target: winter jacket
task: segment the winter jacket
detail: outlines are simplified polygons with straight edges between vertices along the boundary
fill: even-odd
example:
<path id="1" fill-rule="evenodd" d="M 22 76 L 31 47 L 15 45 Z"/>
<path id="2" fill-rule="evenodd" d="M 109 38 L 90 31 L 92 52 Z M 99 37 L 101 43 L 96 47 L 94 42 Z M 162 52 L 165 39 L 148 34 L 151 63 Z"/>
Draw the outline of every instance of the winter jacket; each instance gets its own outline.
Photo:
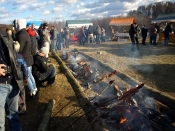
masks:
<path id="1" fill-rule="evenodd" d="M 23 76 L 20 65 L 19 64 L 17 58 L 18 60 L 16 53 L 16 52 L 13 47 L 12 44 L 13 46 L 13 41 L 12 39 L 6 32 L 0 31 L 0 37 L 1 41 L 0 39 L 1 44 L 4 46 L 4 51 L 7 51 L 5 52 L 7 55 L 6 54 L 7 58 L 6 56 L 7 60 L 9 56 L 9 60 L 7 61 L 11 62 L 8 64 L 10 64 L 13 77 L 13 80 L 15 80 L 20 90 L 23 90 L 24 86 L 23 81 Z M 0 79 L 2 78 L 1 76 Z"/>
<path id="2" fill-rule="evenodd" d="M 50 31 L 51 37 L 50 39 L 52 40 L 56 40 L 57 38 L 57 34 L 58 32 L 54 29 L 53 29 Z"/>
<path id="3" fill-rule="evenodd" d="M 31 42 L 31 39 L 29 35 L 26 30 L 27 29 L 23 29 L 18 32 L 16 37 L 18 42 L 19 42 L 20 46 L 20 49 L 18 53 L 21 54 L 22 54 L 23 57 L 27 65 L 27 67 L 29 67 L 33 65 L 33 55 L 36 55 L 31 53 L 33 53 L 32 49 L 33 50 L 36 50 L 35 45 L 34 46 Z"/>
<path id="4" fill-rule="evenodd" d="M 42 42 L 47 42 L 51 43 L 50 40 L 50 34 L 48 29 L 43 29 L 42 34 Z"/>
<path id="5" fill-rule="evenodd" d="M 170 33 L 172 33 L 172 29 L 170 24 L 166 24 L 168 25 L 165 27 L 164 35 L 165 37 L 169 37 Z"/>
<path id="6" fill-rule="evenodd" d="M 48 67 L 47 65 L 47 61 L 46 57 L 41 56 L 38 52 L 34 57 L 34 63 L 32 67 L 32 71 L 33 75 L 39 78 L 41 77 L 41 74 L 46 72 Z"/>
<path id="7" fill-rule="evenodd" d="M 131 28 L 129 30 L 129 34 L 131 38 L 135 37 L 137 32 L 135 29 L 133 25 L 131 25 Z"/>
<path id="8" fill-rule="evenodd" d="M 53 70 L 50 68 L 54 68 L 52 64 L 48 66 L 47 65 L 47 61 L 46 57 L 42 56 L 38 53 L 34 56 L 34 63 L 32 67 L 32 72 L 35 77 L 39 80 L 43 80 L 44 79 L 46 74 L 47 74 L 51 71 Z"/>
<path id="9" fill-rule="evenodd" d="M 36 41 L 37 43 L 36 38 L 36 31 L 34 29 L 30 28 L 27 30 L 27 31 L 31 39 L 32 47 L 33 48 L 32 51 L 32 55 L 35 55 L 36 53 Z"/>
<path id="10" fill-rule="evenodd" d="M 24 60 L 22 56 L 23 55 L 21 55 L 17 53 L 17 57 L 19 65 L 21 68 L 23 75 L 23 79 L 26 80 L 28 79 L 28 75 L 26 62 Z"/>
<path id="11" fill-rule="evenodd" d="M 79 33 L 80 38 L 81 37 L 85 37 L 85 33 L 84 28 L 85 27 L 80 28 Z"/>
<path id="12" fill-rule="evenodd" d="M 147 35 L 148 29 L 144 27 L 143 26 L 141 30 L 142 36 L 143 37 L 147 37 Z"/>
<path id="13" fill-rule="evenodd" d="M 152 36 L 156 36 L 156 31 L 157 31 L 154 25 L 152 23 L 149 28 L 149 35 Z"/>
<path id="14" fill-rule="evenodd" d="M 100 26 L 97 26 L 96 31 L 97 34 L 100 35 L 101 35 L 101 30 Z"/>

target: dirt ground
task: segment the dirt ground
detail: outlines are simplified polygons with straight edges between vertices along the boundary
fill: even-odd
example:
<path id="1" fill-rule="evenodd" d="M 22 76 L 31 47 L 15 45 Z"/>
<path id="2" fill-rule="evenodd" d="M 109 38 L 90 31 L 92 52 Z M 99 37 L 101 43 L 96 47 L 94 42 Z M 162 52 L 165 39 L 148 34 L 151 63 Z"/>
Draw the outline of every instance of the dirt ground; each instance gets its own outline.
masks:
<path id="1" fill-rule="evenodd" d="M 43 118 L 43 115 L 47 107 L 47 104 L 50 99 L 54 99 L 56 102 L 52 113 L 52 117 L 49 124 L 49 131 L 61 131 L 66 128 L 69 124 L 75 120 L 84 113 L 83 110 L 78 111 L 78 112 L 71 117 L 66 119 L 69 115 L 75 111 L 80 107 L 78 102 L 77 99 L 76 99 L 63 109 L 62 111 L 58 112 L 58 111 L 74 97 L 76 97 L 72 88 L 64 74 L 64 72 L 59 71 L 59 66 L 55 60 L 56 59 L 50 58 L 51 62 L 55 64 L 57 70 L 57 74 L 54 87 L 44 87 L 41 85 L 37 83 L 38 84 L 37 86 L 39 90 L 37 96 L 37 98 L 33 99 L 29 97 L 27 89 L 26 89 L 27 109 L 27 113 L 22 115 L 19 115 L 22 125 L 24 131 L 37 131 L 38 128 Z M 82 129 L 87 123 L 86 117 L 83 117 L 75 123 L 72 127 L 65 131 L 72 131 L 74 130 L 81 131 Z M 6 131 L 8 131 L 8 123 L 6 123 Z"/>
<path id="2" fill-rule="evenodd" d="M 129 49 L 131 49 L 131 45 L 129 41 L 124 43 L 113 41 L 109 41 L 104 43 L 98 44 L 85 44 L 87 45 L 72 44 L 69 49 L 75 49 L 75 48 L 84 53 L 88 55 L 117 70 L 118 70 L 123 73 L 126 74 L 132 78 L 136 79 L 141 82 L 145 82 L 145 81 L 149 80 L 146 84 L 153 88 L 154 88 L 163 92 L 165 92 L 174 97 L 175 97 L 175 64 L 175 44 L 169 44 L 169 46 L 165 46 L 164 47 L 162 43 L 157 44 L 157 46 L 151 46 L 147 44 L 145 45 L 139 45 L 139 50 L 134 52 Z"/>

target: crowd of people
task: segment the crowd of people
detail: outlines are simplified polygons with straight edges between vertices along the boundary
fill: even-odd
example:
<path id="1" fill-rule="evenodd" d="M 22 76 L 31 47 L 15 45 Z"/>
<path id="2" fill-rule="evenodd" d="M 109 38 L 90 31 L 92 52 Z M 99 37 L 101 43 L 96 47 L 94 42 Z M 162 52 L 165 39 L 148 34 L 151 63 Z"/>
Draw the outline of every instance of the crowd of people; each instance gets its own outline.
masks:
<path id="1" fill-rule="evenodd" d="M 55 49 L 56 44 L 55 43 L 57 37 L 55 36 L 54 31 L 55 31 L 53 26 L 51 31 L 48 30 L 48 24 L 44 23 L 40 29 L 36 31 L 34 23 L 27 23 L 25 19 L 16 19 L 13 23 L 14 25 L 15 35 L 13 34 L 11 29 L 7 29 L 6 32 L 0 30 L 0 90 L 0 131 L 5 131 L 5 115 L 8 121 L 9 131 L 22 131 L 22 129 L 18 115 L 18 114 L 22 114 L 26 112 L 26 99 L 25 86 L 28 88 L 27 93 L 32 99 L 35 98 L 38 90 L 36 83 L 37 82 L 41 84 L 46 81 L 47 87 L 54 86 L 55 82 L 56 70 L 55 66 L 52 64 L 47 64 L 49 60 L 48 59 L 48 55 L 50 50 Z"/>
<path id="2" fill-rule="evenodd" d="M 136 24 L 138 23 L 135 23 L 130 25 L 129 33 L 132 45 L 131 47 L 131 51 L 135 51 L 136 49 L 139 50 L 139 43 L 138 38 L 140 33 L 142 37 L 142 45 L 145 45 L 146 38 L 147 38 L 149 32 L 149 44 L 155 46 L 156 46 L 156 42 L 158 34 L 159 34 L 159 30 L 160 30 L 158 25 L 156 24 L 158 23 L 151 23 L 151 24 L 148 29 L 144 24 L 140 30 L 140 27 Z M 172 29 L 170 21 L 168 24 L 167 22 L 163 32 L 164 34 L 164 45 L 167 46 L 169 41 L 170 36 L 172 32 Z"/>
<path id="3" fill-rule="evenodd" d="M 79 45 L 85 45 L 85 43 L 89 44 L 91 43 L 95 43 L 96 41 L 96 44 L 100 44 L 101 42 L 105 42 L 105 39 L 106 33 L 104 28 L 99 26 L 98 24 L 96 28 L 93 28 L 90 24 L 88 28 L 85 26 L 85 27 L 83 26 L 80 28 L 78 37 Z"/>

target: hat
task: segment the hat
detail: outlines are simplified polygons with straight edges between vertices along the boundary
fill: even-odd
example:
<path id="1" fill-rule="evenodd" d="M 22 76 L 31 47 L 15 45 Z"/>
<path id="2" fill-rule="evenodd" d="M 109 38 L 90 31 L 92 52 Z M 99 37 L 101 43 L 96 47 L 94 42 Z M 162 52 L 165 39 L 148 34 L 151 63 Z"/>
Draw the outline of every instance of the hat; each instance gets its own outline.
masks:
<path id="1" fill-rule="evenodd" d="M 48 53 L 48 48 L 44 47 L 43 46 L 40 50 L 41 53 L 46 54 Z"/>
<path id="2" fill-rule="evenodd" d="M 20 43 L 19 45 L 18 41 L 14 41 L 14 48 L 16 52 L 19 52 L 20 48 Z"/>
<path id="3" fill-rule="evenodd" d="M 48 26 L 48 24 L 46 23 L 44 23 L 43 26 Z"/>
<path id="4" fill-rule="evenodd" d="M 33 25 L 31 23 L 27 23 L 27 26 L 31 27 Z"/>

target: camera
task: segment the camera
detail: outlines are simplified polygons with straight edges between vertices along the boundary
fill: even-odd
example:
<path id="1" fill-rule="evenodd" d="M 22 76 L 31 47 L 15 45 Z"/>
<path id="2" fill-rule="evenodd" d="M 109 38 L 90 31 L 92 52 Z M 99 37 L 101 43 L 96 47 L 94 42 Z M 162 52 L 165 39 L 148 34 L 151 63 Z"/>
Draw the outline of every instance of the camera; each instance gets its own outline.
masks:
<path id="1" fill-rule="evenodd" d="M 11 66 L 7 66 L 3 68 L 5 71 L 5 75 L 12 73 L 11 72 Z"/>

